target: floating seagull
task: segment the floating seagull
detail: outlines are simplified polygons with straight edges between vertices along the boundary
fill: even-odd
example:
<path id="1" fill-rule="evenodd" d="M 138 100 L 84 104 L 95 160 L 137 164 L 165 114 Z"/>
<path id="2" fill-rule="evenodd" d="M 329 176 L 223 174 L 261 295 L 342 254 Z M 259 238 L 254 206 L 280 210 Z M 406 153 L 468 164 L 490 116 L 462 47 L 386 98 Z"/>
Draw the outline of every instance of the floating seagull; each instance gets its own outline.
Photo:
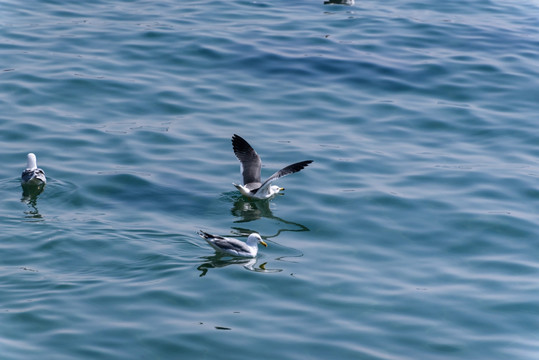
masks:
<path id="1" fill-rule="evenodd" d="M 333 4 L 350 5 L 354 5 L 355 3 L 355 1 L 353 0 L 327 0 L 329 1 L 324 1 L 324 4 Z"/>
<path id="2" fill-rule="evenodd" d="M 30 185 L 41 186 L 45 185 L 46 181 L 45 174 L 43 170 L 37 167 L 36 158 L 35 154 L 29 153 L 27 156 L 27 168 L 23 172 L 21 176 L 21 181 L 23 185 Z"/>
<path id="3" fill-rule="evenodd" d="M 226 253 L 230 255 L 242 257 L 256 257 L 258 250 L 258 242 L 267 248 L 267 245 L 262 239 L 259 234 L 255 233 L 250 234 L 245 243 L 237 239 L 223 237 L 210 234 L 201 230 L 197 233 L 206 240 L 215 250 Z"/>
<path id="4" fill-rule="evenodd" d="M 310 160 L 304 161 L 289 165 L 273 174 L 263 182 L 261 182 L 261 159 L 254 149 L 244 139 L 238 135 L 234 134 L 232 138 L 232 143 L 234 152 L 241 164 L 240 168 L 243 179 L 243 185 L 232 183 L 243 195 L 251 198 L 264 199 L 268 199 L 274 196 L 280 191 L 285 189 L 271 184 L 274 180 L 290 174 L 298 172 L 314 161 Z"/>

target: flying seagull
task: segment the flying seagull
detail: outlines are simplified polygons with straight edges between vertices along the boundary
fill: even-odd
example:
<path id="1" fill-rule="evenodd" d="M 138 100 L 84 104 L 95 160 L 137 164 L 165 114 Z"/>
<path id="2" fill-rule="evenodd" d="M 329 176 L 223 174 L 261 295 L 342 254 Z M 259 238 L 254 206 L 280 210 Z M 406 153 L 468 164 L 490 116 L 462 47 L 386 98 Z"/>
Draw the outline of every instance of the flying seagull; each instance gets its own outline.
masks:
<path id="1" fill-rule="evenodd" d="M 250 234 L 245 242 L 236 239 L 223 237 L 216 235 L 212 235 L 201 230 L 197 233 L 203 238 L 216 250 L 230 255 L 242 257 L 256 257 L 258 250 L 258 242 L 267 248 L 267 245 L 262 239 L 259 234 L 255 233 Z"/>
<path id="2" fill-rule="evenodd" d="M 243 178 L 243 185 L 232 183 L 243 195 L 251 198 L 262 199 L 268 199 L 274 196 L 280 191 L 285 189 L 271 184 L 274 180 L 290 174 L 298 172 L 314 161 L 311 160 L 303 161 L 289 165 L 282 169 L 276 172 L 263 182 L 261 182 L 261 159 L 254 149 L 243 138 L 238 135 L 234 134 L 232 138 L 233 151 L 240 162 L 240 167 Z"/>
<path id="3" fill-rule="evenodd" d="M 36 158 L 35 154 L 29 153 L 27 156 L 27 168 L 22 172 L 21 179 L 22 184 L 25 185 L 43 186 L 46 182 L 45 174 L 43 170 L 37 167 Z"/>

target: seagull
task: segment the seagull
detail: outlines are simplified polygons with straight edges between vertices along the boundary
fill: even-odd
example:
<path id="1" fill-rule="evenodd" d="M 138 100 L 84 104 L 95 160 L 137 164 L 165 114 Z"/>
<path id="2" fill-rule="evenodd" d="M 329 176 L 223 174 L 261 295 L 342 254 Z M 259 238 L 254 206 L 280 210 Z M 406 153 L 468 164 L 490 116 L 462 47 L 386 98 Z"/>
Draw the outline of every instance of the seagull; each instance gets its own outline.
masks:
<path id="1" fill-rule="evenodd" d="M 324 4 L 335 4 L 350 5 L 354 5 L 355 3 L 355 1 L 353 0 L 327 0 L 329 1 L 324 1 Z"/>
<path id="2" fill-rule="evenodd" d="M 35 154 L 29 153 L 27 156 L 27 167 L 22 173 L 21 177 L 21 181 L 23 185 L 32 185 L 41 186 L 45 185 L 46 181 L 45 174 L 43 170 L 37 167 L 36 158 Z"/>
<path id="3" fill-rule="evenodd" d="M 282 169 L 276 172 L 263 182 L 261 182 L 261 159 L 254 149 L 243 138 L 235 134 L 232 137 L 232 143 L 234 152 L 240 163 L 240 168 L 243 179 L 243 185 L 232 183 L 239 190 L 242 195 L 252 198 L 261 199 L 270 199 L 285 188 L 270 184 L 275 180 L 290 174 L 298 172 L 314 161 L 311 160 L 303 161 L 289 165 Z"/>
<path id="4" fill-rule="evenodd" d="M 197 233 L 203 238 L 216 250 L 233 256 L 253 258 L 256 257 L 258 250 L 258 242 L 267 248 L 267 245 L 262 239 L 259 234 L 255 233 L 250 234 L 245 242 L 236 239 L 223 237 L 216 235 L 212 235 L 201 230 Z"/>

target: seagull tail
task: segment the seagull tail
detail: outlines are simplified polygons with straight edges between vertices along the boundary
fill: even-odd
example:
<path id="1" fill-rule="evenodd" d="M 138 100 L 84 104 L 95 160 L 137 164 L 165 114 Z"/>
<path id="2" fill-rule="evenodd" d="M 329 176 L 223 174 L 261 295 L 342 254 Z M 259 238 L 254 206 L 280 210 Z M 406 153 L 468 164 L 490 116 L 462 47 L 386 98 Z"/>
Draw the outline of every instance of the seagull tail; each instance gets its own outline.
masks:
<path id="1" fill-rule="evenodd" d="M 241 190 L 242 186 L 238 184 L 234 183 L 231 184 L 235 187 L 235 188 L 241 192 Z"/>

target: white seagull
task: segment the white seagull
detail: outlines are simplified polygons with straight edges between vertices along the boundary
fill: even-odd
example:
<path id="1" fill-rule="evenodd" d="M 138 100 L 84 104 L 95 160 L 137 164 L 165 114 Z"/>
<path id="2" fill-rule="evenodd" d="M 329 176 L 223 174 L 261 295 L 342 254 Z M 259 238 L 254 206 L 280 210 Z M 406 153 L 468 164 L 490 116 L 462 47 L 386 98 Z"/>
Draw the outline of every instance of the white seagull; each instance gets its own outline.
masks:
<path id="1" fill-rule="evenodd" d="M 289 165 L 282 169 L 276 172 L 263 182 L 261 182 L 261 159 L 254 149 L 244 139 L 238 135 L 234 134 L 232 138 L 233 151 L 240 162 L 240 168 L 243 179 L 243 185 L 232 183 L 240 191 L 242 195 L 252 198 L 261 199 L 270 199 L 285 188 L 270 184 L 275 180 L 290 174 L 298 172 L 314 161 L 311 160 L 303 161 Z"/>
<path id="2" fill-rule="evenodd" d="M 212 235 L 201 230 L 197 233 L 203 238 L 216 250 L 231 255 L 235 256 L 252 258 L 256 257 L 258 250 L 258 242 L 267 248 L 267 245 L 262 239 L 259 234 L 255 233 L 250 234 L 245 242 L 236 239 L 223 237 L 216 235 Z"/>
<path id="3" fill-rule="evenodd" d="M 21 181 L 23 185 L 34 185 L 41 186 L 46 183 L 46 179 L 45 174 L 43 170 L 37 167 L 36 156 L 32 153 L 27 154 L 27 167 L 22 173 L 21 177 Z"/>

